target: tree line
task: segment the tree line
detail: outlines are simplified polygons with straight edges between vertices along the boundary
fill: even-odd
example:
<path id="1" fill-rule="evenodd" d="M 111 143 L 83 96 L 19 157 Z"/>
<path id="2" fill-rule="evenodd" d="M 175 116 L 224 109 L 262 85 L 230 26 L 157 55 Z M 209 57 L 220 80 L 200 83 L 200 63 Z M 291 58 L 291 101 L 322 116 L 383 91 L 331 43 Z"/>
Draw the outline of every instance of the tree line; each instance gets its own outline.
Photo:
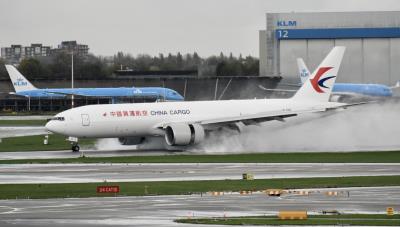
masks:
<path id="1" fill-rule="evenodd" d="M 151 71 L 164 71 L 197 70 L 202 72 L 201 74 L 207 76 L 257 76 L 259 71 L 259 60 L 251 56 L 243 57 L 240 55 L 236 58 L 232 53 L 226 56 L 222 53 L 216 56 L 212 56 L 205 58 L 200 57 L 196 52 L 182 55 L 181 53 L 164 55 L 152 56 L 145 54 L 134 56 L 119 52 L 111 57 L 94 56 L 92 53 L 85 57 L 74 55 L 74 77 L 77 79 L 105 79 L 112 78 L 116 70 Z M 71 75 L 71 55 L 64 52 L 60 52 L 53 56 L 49 57 L 44 57 L 26 58 L 21 61 L 17 68 L 24 75 L 29 79 L 69 79 Z M 0 78 L 9 78 L 4 66 L 8 62 L 0 57 Z"/>

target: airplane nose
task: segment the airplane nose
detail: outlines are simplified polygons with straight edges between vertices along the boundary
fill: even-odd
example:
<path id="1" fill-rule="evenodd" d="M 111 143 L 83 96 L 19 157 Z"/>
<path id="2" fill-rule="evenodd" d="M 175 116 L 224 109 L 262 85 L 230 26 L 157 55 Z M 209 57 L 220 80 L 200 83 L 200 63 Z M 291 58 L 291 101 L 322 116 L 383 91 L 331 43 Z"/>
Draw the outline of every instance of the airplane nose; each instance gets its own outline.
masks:
<path id="1" fill-rule="evenodd" d="M 52 121 L 47 122 L 45 126 L 46 129 L 51 132 L 59 134 L 62 134 L 63 130 L 63 126 L 57 122 L 50 120 Z"/>
<path id="2" fill-rule="evenodd" d="M 53 132 L 54 128 L 54 122 L 50 121 L 48 121 L 45 126 L 45 128 L 49 131 Z"/>

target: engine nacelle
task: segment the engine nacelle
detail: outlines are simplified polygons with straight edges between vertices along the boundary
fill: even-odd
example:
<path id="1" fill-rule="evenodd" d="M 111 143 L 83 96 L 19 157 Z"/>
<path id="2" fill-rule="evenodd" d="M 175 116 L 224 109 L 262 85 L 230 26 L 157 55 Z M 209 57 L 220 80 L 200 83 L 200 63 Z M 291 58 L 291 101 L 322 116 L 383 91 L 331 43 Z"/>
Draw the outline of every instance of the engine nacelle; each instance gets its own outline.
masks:
<path id="1" fill-rule="evenodd" d="M 142 144 L 144 142 L 145 138 L 146 137 L 122 137 L 118 138 L 118 140 L 119 141 L 121 145 L 135 145 Z"/>
<path id="2" fill-rule="evenodd" d="M 197 124 L 175 123 L 170 123 L 165 129 L 165 139 L 167 144 L 171 146 L 182 146 L 196 144 L 204 140 L 205 134 L 204 129 L 201 125 Z"/>

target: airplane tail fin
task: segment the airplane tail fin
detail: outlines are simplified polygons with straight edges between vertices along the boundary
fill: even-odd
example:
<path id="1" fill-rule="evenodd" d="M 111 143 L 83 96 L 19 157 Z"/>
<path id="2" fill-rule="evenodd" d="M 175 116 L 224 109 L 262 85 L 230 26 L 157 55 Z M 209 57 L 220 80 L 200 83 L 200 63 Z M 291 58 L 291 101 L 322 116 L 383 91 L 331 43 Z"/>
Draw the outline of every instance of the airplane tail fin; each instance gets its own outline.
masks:
<path id="1" fill-rule="evenodd" d="M 335 46 L 310 76 L 309 78 L 296 93 L 293 97 L 293 99 L 300 100 L 304 100 L 320 102 L 328 102 L 333 86 L 335 82 L 338 71 L 345 51 L 345 47 L 341 46 Z"/>
<path id="2" fill-rule="evenodd" d="M 306 82 L 310 75 L 310 72 L 305 63 L 303 59 L 301 58 L 297 58 L 297 63 L 299 74 L 301 80 L 301 84 L 304 84 Z"/>
<path id="3" fill-rule="evenodd" d="M 17 92 L 26 91 L 30 90 L 34 90 L 37 88 L 31 84 L 13 65 L 5 65 L 6 68 L 10 78 L 13 84 L 16 93 Z"/>
<path id="4" fill-rule="evenodd" d="M 395 85 L 390 87 L 392 89 L 396 89 L 400 88 L 400 81 L 397 81 Z"/>

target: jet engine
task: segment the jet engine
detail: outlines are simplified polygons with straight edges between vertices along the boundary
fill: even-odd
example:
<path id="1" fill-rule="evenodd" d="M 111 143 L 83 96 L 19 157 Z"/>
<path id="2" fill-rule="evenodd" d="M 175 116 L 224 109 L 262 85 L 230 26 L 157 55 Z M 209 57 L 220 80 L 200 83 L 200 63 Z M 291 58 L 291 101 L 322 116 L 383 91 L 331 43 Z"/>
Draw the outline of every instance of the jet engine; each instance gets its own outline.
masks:
<path id="1" fill-rule="evenodd" d="M 205 134 L 204 128 L 200 125 L 198 124 L 176 123 L 170 123 L 165 129 L 165 139 L 167 144 L 171 146 L 182 146 L 196 144 L 204 140 Z"/>
<path id="2" fill-rule="evenodd" d="M 145 141 L 145 137 L 119 137 L 118 140 L 121 145 L 136 145 L 141 144 Z"/>

